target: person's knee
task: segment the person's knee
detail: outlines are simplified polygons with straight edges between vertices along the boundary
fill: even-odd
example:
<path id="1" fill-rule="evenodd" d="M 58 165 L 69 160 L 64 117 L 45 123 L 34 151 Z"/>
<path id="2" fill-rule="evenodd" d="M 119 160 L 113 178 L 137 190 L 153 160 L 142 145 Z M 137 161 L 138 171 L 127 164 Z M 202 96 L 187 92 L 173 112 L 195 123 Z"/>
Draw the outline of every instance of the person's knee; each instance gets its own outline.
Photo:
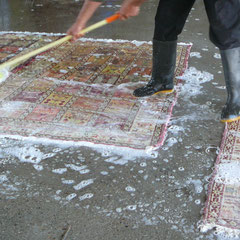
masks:
<path id="1" fill-rule="evenodd" d="M 240 46 L 240 0 L 234 1 L 206 1 L 206 8 L 210 23 L 210 39 L 216 46 L 222 50 L 234 48 Z"/>
<path id="2" fill-rule="evenodd" d="M 209 37 L 210 37 L 211 42 L 221 50 L 225 50 L 234 48 L 239 47 L 240 47 L 240 23 L 239 25 L 239 29 L 228 30 L 224 29 L 210 29 Z"/>

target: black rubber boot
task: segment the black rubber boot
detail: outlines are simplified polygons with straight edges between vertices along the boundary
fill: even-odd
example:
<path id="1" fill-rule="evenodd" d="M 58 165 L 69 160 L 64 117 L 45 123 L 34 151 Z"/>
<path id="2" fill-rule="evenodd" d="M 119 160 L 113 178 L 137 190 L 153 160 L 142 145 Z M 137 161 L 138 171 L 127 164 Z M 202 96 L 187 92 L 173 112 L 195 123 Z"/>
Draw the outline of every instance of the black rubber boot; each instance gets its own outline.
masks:
<path id="1" fill-rule="evenodd" d="M 222 111 L 221 117 L 221 121 L 224 122 L 230 122 L 235 121 L 240 119 L 240 47 L 237 47 L 239 48 L 235 48 L 226 50 L 221 50 L 220 52 L 221 54 L 224 73 L 226 84 L 227 93 L 228 93 L 227 101 Z"/>
<path id="2" fill-rule="evenodd" d="M 156 40 L 153 40 L 153 50 L 152 71 L 152 75 L 151 79 L 146 86 L 141 87 L 135 90 L 133 93 L 134 96 L 139 97 L 149 96 L 160 93 L 167 93 L 172 92 L 174 87 L 173 84 L 174 75 L 176 62 L 176 55 L 177 41 L 169 41 L 165 42 Z"/>

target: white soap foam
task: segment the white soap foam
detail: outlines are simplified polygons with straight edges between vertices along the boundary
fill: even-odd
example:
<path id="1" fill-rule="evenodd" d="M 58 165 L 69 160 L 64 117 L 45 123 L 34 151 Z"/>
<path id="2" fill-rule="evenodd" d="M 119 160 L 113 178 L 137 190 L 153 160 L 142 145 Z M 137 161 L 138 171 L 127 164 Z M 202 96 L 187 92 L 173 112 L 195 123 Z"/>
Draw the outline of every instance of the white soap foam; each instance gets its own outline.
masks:
<path id="1" fill-rule="evenodd" d="M 200 52 L 191 52 L 190 54 L 190 58 L 191 57 L 201 58 L 202 57 Z"/>
<path id="2" fill-rule="evenodd" d="M 232 161 L 224 161 L 220 163 L 217 167 L 217 173 L 214 179 L 215 179 L 215 181 L 219 183 L 232 184 L 240 184 L 240 161 L 236 161 L 230 160 Z"/>
<path id="3" fill-rule="evenodd" d="M 16 146 L 9 148 L 2 149 L 2 150 L 5 154 L 9 154 L 16 157 L 21 161 L 19 162 L 25 162 L 29 163 L 38 164 L 44 159 L 46 159 L 55 155 L 54 153 L 48 154 L 46 154 L 42 152 L 37 148 L 31 145 L 26 144 L 28 145 L 26 146 Z"/>
<path id="4" fill-rule="evenodd" d="M 76 197 L 77 197 L 77 194 L 76 193 L 73 193 L 69 194 L 66 198 L 66 200 L 70 201 Z"/>
<path id="5" fill-rule="evenodd" d="M 145 162 L 143 162 L 141 163 L 140 164 L 141 167 L 146 167 L 147 165 L 147 163 Z"/>
<path id="6" fill-rule="evenodd" d="M 70 180 L 62 179 L 62 183 L 65 184 L 66 184 L 70 185 L 75 183 L 75 180 Z"/>
<path id="7" fill-rule="evenodd" d="M 174 144 L 178 143 L 178 140 L 174 137 L 172 137 L 168 139 L 167 138 L 166 143 L 168 147 L 172 147 Z"/>
<path id="8" fill-rule="evenodd" d="M 56 169 L 53 169 L 52 172 L 58 174 L 62 174 L 66 172 L 67 172 L 67 168 L 60 168 Z"/>
<path id="9" fill-rule="evenodd" d="M 43 166 L 41 165 L 34 164 L 33 167 L 38 171 L 42 171 L 43 170 Z"/>
<path id="10" fill-rule="evenodd" d="M 60 69 L 59 72 L 63 73 L 67 73 L 68 71 L 64 69 Z"/>
<path id="11" fill-rule="evenodd" d="M 131 192 L 135 192 L 136 190 L 134 187 L 128 186 L 125 188 L 126 191 Z"/>
<path id="12" fill-rule="evenodd" d="M 202 84 L 209 82 L 214 78 L 213 74 L 203 71 L 202 72 L 198 70 L 194 67 L 191 67 L 187 69 L 182 76 L 178 77 L 180 79 L 185 80 L 180 93 L 183 98 L 188 99 L 191 97 L 195 96 L 202 93 L 202 88 L 203 88 Z"/>
<path id="13" fill-rule="evenodd" d="M 14 111 L 16 111 L 16 109 L 20 110 L 24 109 L 22 110 L 26 109 L 26 107 L 30 105 L 29 103 L 18 101 L 6 101 L 5 103 L 5 101 L 1 103 L 0 109 L 11 114 Z"/>
<path id="14" fill-rule="evenodd" d="M 72 169 L 70 170 L 78 171 L 78 172 L 83 170 L 87 168 L 87 166 L 86 165 L 80 166 L 78 166 L 74 164 L 65 164 L 66 167 Z"/>
<path id="15" fill-rule="evenodd" d="M 116 212 L 121 213 L 122 212 L 122 208 L 116 208 Z"/>
<path id="16" fill-rule="evenodd" d="M 196 206 L 197 205 L 201 204 L 201 200 L 200 199 L 196 199 L 195 202 Z"/>
<path id="17" fill-rule="evenodd" d="M 8 179 L 6 175 L 0 175 L 0 184 L 2 184 L 4 182 L 8 181 Z"/>
<path id="18" fill-rule="evenodd" d="M 185 170 L 184 167 L 179 167 L 178 170 L 180 171 L 184 171 Z"/>
<path id="19" fill-rule="evenodd" d="M 181 126 L 176 125 L 172 125 L 168 127 L 168 132 L 172 133 L 173 134 L 178 134 L 179 132 L 183 132 L 186 130 Z"/>
<path id="20" fill-rule="evenodd" d="M 85 169 L 78 172 L 81 174 L 86 174 L 90 172 L 90 170 L 89 169 Z"/>
<path id="21" fill-rule="evenodd" d="M 137 209 L 137 205 L 130 205 L 125 208 L 128 210 L 133 211 Z"/>
<path id="22" fill-rule="evenodd" d="M 58 63 L 59 61 L 54 58 L 48 58 L 47 60 L 51 62 Z"/>
<path id="23" fill-rule="evenodd" d="M 78 148 L 79 146 L 83 146 L 92 148 L 96 151 L 102 154 L 103 157 L 110 157 L 105 160 L 115 164 L 124 165 L 130 161 L 134 161 L 138 159 L 143 157 L 148 158 L 157 158 L 158 154 L 155 147 L 150 147 L 145 150 L 133 149 L 125 147 L 107 146 L 109 145 L 96 144 L 88 142 L 76 142 L 72 141 L 56 140 L 44 138 L 32 137 L 25 137 L 17 135 L 0 135 L 0 138 L 6 139 L 8 138 L 13 139 L 20 140 L 25 142 L 25 147 L 27 143 L 30 146 L 34 143 L 39 144 L 58 146 L 58 147 L 54 149 L 62 149 L 70 147 L 74 147 Z M 21 147 L 14 147 L 14 149 L 9 149 L 9 153 L 20 157 L 18 152 L 22 152 Z M 33 161 L 35 164 L 40 162 L 41 160 L 46 158 L 46 155 L 38 151 L 37 160 Z M 25 161 L 24 157 L 21 161 Z M 33 147 L 28 147 L 31 149 Z M 6 151 L 6 149 L 3 150 Z M 54 153 L 51 154 L 54 155 Z"/>
<path id="24" fill-rule="evenodd" d="M 78 184 L 73 187 L 75 190 L 79 190 L 84 188 L 93 183 L 94 183 L 94 179 L 87 179 L 89 180 L 84 180 L 82 181 Z"/>
<path id="25" fill-rule="evenodd" d="M 203 189 L 204 189 L 203 184 L 203 182 L 199 179 L 195 179 L 189 178 L 186 182 L 187 185 L 193 184 L 195 189 L 195 193 L 198 194 L 202 193 Z"/>
<path id="26" fill-rule="evenodd" d="M 89 199 L 93 197 L 95 195 L 91 193 L 88 193 L 84 194 L 84 195 L 79 197 L 79 200 L 82 201 L 86 199 Z"/>
<path id="27" fill-rule="evenodd" d="M 225 227 L 212 223 L 200 223 L 199 226 L 200 231 L 204 233 L 205 233 L 210 230 L 214 229 L 214 234 L 217 238 L 219 240 L 239 240 L 240 236 L 240 230 L 236 229 L 233 229 Z"/>
<path id="28" fill-rule="evenodd" d="M 61 193 L 63 191 L 59 189 L 59 190 L 56 191 L 56 193 L 57 195 Z"/>
<path id="29" fill-rule="evenodd" d="M 214 58 L 219 59 L 221 59 L 221 55 L 219 53 L 215 53 L 214 56 Z"/>

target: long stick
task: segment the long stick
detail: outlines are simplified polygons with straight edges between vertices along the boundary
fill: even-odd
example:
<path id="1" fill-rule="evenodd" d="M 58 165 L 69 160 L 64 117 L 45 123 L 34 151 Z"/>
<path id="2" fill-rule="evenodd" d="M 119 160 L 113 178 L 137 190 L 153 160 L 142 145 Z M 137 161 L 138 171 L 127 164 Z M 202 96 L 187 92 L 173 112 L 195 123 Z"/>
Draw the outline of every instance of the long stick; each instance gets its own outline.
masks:
<path id="1" fill-rule="evenodd" d="M 2 69 L 14 67 L 18 65 L 19 63 L 23 62 L 32 57 L 45 51 L 49 50 L 49 49 L 57 46 L 65 42 L 70 40 L 73 37 L 69 35 L 62 38 L 44 46 L 33 51 L 18 57 L 12 60 L 10 60 L 0 65 L 0 70 Z M 84 34 L 88 32 L 92 31 L 103 26 L 116 20 L 119 18 L 119 14 L 115 14 L 107 18 L 88 27 L 82 30 L 79 34 Z"/>

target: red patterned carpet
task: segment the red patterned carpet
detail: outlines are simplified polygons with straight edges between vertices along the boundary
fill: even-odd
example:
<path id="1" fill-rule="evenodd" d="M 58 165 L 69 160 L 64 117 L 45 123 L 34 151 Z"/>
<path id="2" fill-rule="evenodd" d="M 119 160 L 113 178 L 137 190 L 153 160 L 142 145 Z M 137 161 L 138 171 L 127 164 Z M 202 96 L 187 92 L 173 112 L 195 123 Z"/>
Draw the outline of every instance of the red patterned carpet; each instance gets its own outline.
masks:
<path id="1" fill-rule="evenodd" d="M 202 228 L 205 230 L 213 228 L 216 228 L 218 232 L 222 232 L 234 236 L 240 237 L 240 133 L 240 121 L 230 123 L 226 124 L 225 130 L 223 136 L 220 152 L 217 159 L 212 179 L 210 183 L 208 193 L 208 197 L 205 209 L 203 224 Z"/>
<path id="2" fill-rule="evenodd" d="M 16 67 L 6 81 L 0 83 L 0 135 L 13 135 L 42 138 L 92 143 L 139 149 L 144 149 L 149 146 L 158 148 L 163 142 L 167 126 L 178 92 L 168 95 L 157 95 L 153 97 L 137 99 L 132 94 L 133 90 L 147 82 L 151 74 L 151 47 L 148 43 L 136 44 L 126 41 L 95 41 L 85 40 L 74 43 L 66 43 L 52 50 L 43 53 Z M 0 38 L 0 62 L 4 62 L 9 59 L 42 46 L 60 37 L 59 36 L 34 34 L 14 33 L 1 33 Z M 176 76 L 181 75 L 186 68 L 191 45 L 178 45 L 177 56 Z M 177 85 L 179 80 L 175 80 Z"/>

